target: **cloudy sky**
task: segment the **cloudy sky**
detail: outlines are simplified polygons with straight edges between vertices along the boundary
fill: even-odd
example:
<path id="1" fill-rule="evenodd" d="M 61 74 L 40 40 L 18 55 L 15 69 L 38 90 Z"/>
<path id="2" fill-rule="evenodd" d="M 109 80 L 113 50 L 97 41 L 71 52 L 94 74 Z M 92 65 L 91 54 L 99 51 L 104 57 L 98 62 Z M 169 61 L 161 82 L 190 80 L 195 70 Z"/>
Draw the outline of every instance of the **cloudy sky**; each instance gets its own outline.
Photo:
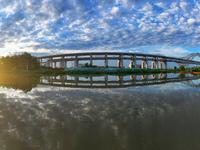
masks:
<path id="1" fill-rule="evenodd" d="M 186 1 L 182 0 L 0 0 L 0 56 L 4 55 L 27 51 L 36 54 L 41 53 L 41 55 L 49 54 L 88 51 L 113 51 L 134 52 L 138 52 L 154 54 L 160 54 L 177 57 L 184 56 L 192 52 L 199 52 L 200 46 L 200 0 L 194 0 Z"/>

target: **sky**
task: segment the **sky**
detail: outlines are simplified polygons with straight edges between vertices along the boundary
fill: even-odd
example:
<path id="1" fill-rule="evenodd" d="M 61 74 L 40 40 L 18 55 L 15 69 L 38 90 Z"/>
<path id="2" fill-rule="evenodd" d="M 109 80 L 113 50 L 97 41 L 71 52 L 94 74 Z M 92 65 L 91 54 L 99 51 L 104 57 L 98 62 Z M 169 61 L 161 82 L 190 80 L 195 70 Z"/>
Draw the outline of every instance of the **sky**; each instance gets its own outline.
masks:
<path id="1" fill-rule="evenodd" d="M 117 51 L 138 53 L 159 54 L 177 57 L 182 57 L 191 53 L 196 53 L 200 52 L 200 0 L 0 0 L 0 56 L 16 54 L 23 52 L 29 52 L 34 55 L 39 56 L 79 52 L 98 51 Z"/>

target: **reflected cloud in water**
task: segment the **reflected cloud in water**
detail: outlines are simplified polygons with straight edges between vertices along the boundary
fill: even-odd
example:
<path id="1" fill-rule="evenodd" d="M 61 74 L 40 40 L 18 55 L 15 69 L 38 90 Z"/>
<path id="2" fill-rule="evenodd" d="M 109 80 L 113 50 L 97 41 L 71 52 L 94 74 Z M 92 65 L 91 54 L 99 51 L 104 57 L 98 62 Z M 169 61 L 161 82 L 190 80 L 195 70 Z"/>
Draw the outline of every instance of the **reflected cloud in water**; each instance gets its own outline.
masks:
<path id="1" fill-rule="evenodd" d="M 39 85 L 28 92 L 23 94 L 28 96 L 13 98 L 4 98 L 10 92 L 0 93 L 0 143 L 5 143 L 8 149 L 24 150 L 27 149 L 45 149 L 49 150 L 62 149 L 81 150 L 85 149 L 90 150 L 100 150 L 104 149 L 112 150 L 147 149 L 151 150 L 160 149 L 164 150 L 171 149 L 191 149 L 194 147 L 200 147 L 199 141 L 200 137 L 200 132 L 199 128 L 200 124 L 200 104 L 199 100 L 200 94 L 199 89 L 194 88 L 179 82 L 166 83 L 166 84 L 139 86 L 133 86 L 126 88 L 76 88 L 62 87 Z M 200 80 L 194 80 L 199 84 Z"/>

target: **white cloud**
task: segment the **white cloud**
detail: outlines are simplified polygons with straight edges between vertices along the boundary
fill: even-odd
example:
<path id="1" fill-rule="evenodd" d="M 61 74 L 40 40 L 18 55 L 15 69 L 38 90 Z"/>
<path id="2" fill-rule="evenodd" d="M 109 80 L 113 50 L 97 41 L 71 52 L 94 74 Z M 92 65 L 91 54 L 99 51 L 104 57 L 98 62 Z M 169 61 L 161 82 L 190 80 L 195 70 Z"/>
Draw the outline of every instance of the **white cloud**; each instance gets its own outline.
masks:
<path id="1" fill-rule="evenodd" d="M 166 9 L 167 8 L 165 4 L 161 2 L 156 3 L 154 4 L 164 9 Z"/>
<path id="2" fill-rule="evenodd" d="M 190 25 L 194 25 L 196 23 L 195 19 L 191 18 L 187 20 L 187 23 Z"/>
<path id="3" fill-rule="evenodd" d="M 184 23 L 185 19 L 185 18 L 182 17 L 179 19 L 180 23 Z"/>
<path id="4" fill-rule="evenodd" d="M 172 56 L 179 57 L 183 55 L 181 54 L 189 53 L 189 51 L 185 49 L 180 47 L 175 47 L 163 46 L 159 46 L 156 48 L 155 46 L 154 51 L 156 52 L 152 52 L 152 53 L 157 54 L 158 52 L 157 51 L 159 51 L 160 54 L 167 56 Z"/>
<path id="5" fill-rule="evenodd" d="M 160 14 L 157 18 L 162 21 L 164 22 L 164 20 L 169 19 L 169 15 L 171 15 L 167 12 L 164 12 Z"/>
<path id="6" fill-rule="evenodd" d="M 189 4 L 186 2 L 180 2 L 180 7 L 186 12 L 187 12 L 189 8 Z"/>
<path id="7" fill-rule="evenodd" d="M 109 49 L 113 50 L 148 45 L 164 45 L 195 46 L 199 46 L 198 38 L 199 30 L 196 25 L 200 22 L 199 5 L 197 2 L 193 4 L 186 1 L 178 0 L 174 1 L 170 0 L 169 1 L 127 0 L 104 0 L 95 2 L 87 0 L 81 1 L 83 0 L 54 0 L 42 1 L 34 0 L 27 2 L 20 2 L 16 0 L 11 3 L 6 3 L 4 10 L 0 11 L 0 42 L 1 52 L 6 51 L 17 51 L 26 50 L 31 52 L 34 51 L 45 51 L 50 52 L 80 50 Z"/>
<path id="8" fill-rule="evenodd" d="M 120 11 L 118 7 L 113 7 L 111 11 L 111 14 L 116 15 L 118 16 L 120 13 Z"/>

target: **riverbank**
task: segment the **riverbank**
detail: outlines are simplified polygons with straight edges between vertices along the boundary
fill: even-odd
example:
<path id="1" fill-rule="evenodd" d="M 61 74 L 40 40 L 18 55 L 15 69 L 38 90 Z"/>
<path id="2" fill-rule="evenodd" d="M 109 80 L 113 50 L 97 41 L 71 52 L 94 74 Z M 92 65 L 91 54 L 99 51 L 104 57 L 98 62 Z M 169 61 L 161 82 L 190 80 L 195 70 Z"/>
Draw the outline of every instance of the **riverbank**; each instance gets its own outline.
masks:
<path id="1" fill-rule="evenodd" d="M 192 72 L 188 71 L 190 72 L 178 71 L 174 71 L 174 73 L 189 74 L 200 74 L 200 72 L 194 72 L 190 71 Z"/>
<path id="2" fill-rule="evenodd" d="M 89 75 L 87 74 L 95 75 L 99 75 L 103 74 L 114 75 L 133 74 L 149 74 L 168 73 L 178 73 L 187 74 L 185 73 L 194 74 L 200 74 L 200 72 L 194 72 L 186 71 L 184 72 L 179 70 L 167 69 L 156 69 L 130 68 L 109 68 L 91 67 L 84 67 L 82 68 L 69 68 L 62 70 L 49 70 L 51 69 L 45 70 L 38 70 L 32 71 L 20 70 L 12 71 L 10 70 L 0 71 L 0 74 L 9 74 L 18 75 L 33 76 L 31 75 L 38 76 L 53 76 L 69 74 L 76 75 Z"/>

